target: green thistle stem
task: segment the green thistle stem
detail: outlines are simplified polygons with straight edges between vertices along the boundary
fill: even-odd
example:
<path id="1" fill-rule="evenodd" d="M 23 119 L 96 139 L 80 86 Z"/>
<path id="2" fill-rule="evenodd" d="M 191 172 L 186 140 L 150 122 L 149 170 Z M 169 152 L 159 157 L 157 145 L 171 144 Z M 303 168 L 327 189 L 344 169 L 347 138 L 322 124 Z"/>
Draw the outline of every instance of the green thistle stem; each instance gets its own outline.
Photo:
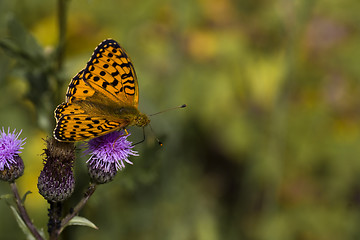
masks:
<path id="1" fill-rule="evenodd" d="M 60 229 L 59 228 L 58 234 L 60 234 L 64 229 L 70 220 L 80 212 L 80 211 L 85 205 L 89 199 L 95 191 L 97 186 L 97 184 L 93 183 L 91 183 L 88 188 L 83 197 L 79 202 L 74 208 L 73 211 L 63 218 Z"/>
<path id="2" fill-rule="evenodd" d="M 37 230 L 35 226 L 33 224 L 21 200 L 20 196 L 18 192 L 17 187 L 15 182 L 11 182 L 10 185 L 12 191 L 15 197 L 15 201 L 19 212 L 19 214 L 29 230 L 35 238 L 35 239 L 40 240 L 44 240 L 44 239 Z"/>
<path id="3" fill-rule="evenodd" d="M 59 32 L 59 36 L 57 54 L 57 70 L 60 71 L 62 70 L 64 59 L 64 52 L 66 39 L 67 19 L 67 6 L 68 0 L 58 0 L 58 20 Z"/>
<path id="4" fill-rule="evenodd" d="M 48 201 L 50 205 L 49 212 L 48 231 L 50 236 L 50 240 L 57 240 L 59 236 L 58 230 L 60 229 L 61 223 L 61 222 L 62 202 L 52 202 Z"/>

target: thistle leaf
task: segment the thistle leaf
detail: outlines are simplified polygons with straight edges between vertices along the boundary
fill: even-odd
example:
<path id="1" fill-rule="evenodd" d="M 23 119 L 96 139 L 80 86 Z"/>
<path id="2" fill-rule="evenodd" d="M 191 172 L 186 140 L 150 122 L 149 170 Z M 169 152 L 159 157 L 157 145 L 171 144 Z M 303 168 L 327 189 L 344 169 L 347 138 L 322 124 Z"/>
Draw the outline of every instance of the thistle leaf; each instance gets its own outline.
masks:
<path id="1" fill-rule="evenodd" d="M 71 219 L 65 227 L 71 225 L 78 225 L 85 226 L 93 228 L 97 230 L 99 228 L 96 225 L 89 220 L 83 217 L 77 216 L 75 216 L 75 217 Z"/>

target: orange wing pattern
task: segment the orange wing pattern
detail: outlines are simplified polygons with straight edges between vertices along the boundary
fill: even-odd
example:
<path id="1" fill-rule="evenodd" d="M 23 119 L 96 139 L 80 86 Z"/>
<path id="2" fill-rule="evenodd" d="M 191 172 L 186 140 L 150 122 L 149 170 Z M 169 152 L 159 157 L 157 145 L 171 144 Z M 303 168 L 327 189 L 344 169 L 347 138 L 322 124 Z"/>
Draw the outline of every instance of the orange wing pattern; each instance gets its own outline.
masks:
<path id="1" fill-rule="evenodd" d="M 58 105 L 54 112 L 55 118 L 58 122 L 60 120 L 62 116 L 66 115 L 77 114 L 84 114 L 85 112 L 81 107 L 75 104 L 67 103 L 63 103 L 59 105 Z"/>
<path id="2" fill-rule="evenodd" d="M 83 74 L 84 70 L 81 70 L 71 81 L 69 85 L 66 93 L 66 97 L 65 102 L 71 103 L 80 100 L 85 100 L 90 97 L 94 95 L 95 91 L 83 81 Z"/>
<path id="3" fill-rule="evenodd" d="M 128 105 L 136 107 L 138 106 L 138 85 L 136 76 L 133 65 L 130 59 L 123 48 L 121 48 L 117 42 L 108 38 L 100 44 L 95 50 L 92 56 L 84 70 L 84 81 L 94 89 L 105 95 L 112 100 L 124 106 Z"/>
<path id="4" fill-rule="evenodd" d="M 62 141 L 66 141 L 70 142 L 75 141 L 79 141 L 96 137 L 106 134 L 110 132 L 127 126 L 129 124 L 125 121 L 112 121 L 108 120 L 103 117 L 99 116 L 90 116 L 86 114 L 78 113 L 74 114 L 65 115 L 58 120 L 57 125 L 54 131 L 54 135 L 57 140 Z"/>
<path id="5" fill-rule="evenodd" d="M 134 68 L 127 54 L 119 45 L 115 40 L 107 39 L 102 42 L 95 50 L 91 58 L 84 69 L 79 72 L 71 81 L 67 90 L 66 95 L 65 102 L 61 104 L 55 109 L 54 113 L 57 124 L 52 135 L 59 141 L 78 141 L 90 139 L 128 126 L 130 122 L 121 116 L 121 108 L 128 107 L 133 107 L 137 109 L 138 103 L 138 84 Z M 103 111 L 98 103 L 102 103 L 105 106 L 114 107 L 118 109 L 119 115 L 114 118 L 114 114 L 108 115 Z"/>

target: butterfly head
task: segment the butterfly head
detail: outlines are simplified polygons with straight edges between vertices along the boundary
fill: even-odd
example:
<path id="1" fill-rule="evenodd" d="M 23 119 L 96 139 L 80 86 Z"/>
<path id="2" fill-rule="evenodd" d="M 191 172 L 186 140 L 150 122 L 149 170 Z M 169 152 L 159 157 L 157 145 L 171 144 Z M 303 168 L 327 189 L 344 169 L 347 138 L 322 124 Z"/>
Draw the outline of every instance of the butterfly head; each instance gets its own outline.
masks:
<path id="1" fill-rule="evenodd" d="M 135 120 L 135 124 L 140 127 L 143 127 L 149 124 L 150 122 L 150 120 L 146 114 L 144 114 L 140 113 L 136 118 Z"/>

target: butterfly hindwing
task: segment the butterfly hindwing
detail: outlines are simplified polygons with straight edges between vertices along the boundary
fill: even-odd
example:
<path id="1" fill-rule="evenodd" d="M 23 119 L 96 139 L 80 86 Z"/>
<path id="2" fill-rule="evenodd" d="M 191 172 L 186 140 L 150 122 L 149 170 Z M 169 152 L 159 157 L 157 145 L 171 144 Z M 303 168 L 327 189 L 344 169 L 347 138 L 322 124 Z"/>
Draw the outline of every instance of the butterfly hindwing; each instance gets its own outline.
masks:
<path id="1" fill-rule="evenodd" d="M 54 130 L 54 136 L 57 140 L 62 141 L 79 141 L 100 136 L 121 128 L 127 126 L 128 123 L 124 120 L 121 119 L 117 120 L 109 120 L 102 116 L 93 116 L 85 113 L 80 107 L 75 104 L 68 103 L 64 103 L 60 105 L 62 110 L 60 114 L 56 115 L 57 119 L 57 124 Z"/>
<path id="2" fill-rule="evenodd" d="M 55 119 L 58 121 L 63 115 L 80 114 L 82 114 L 86 112 L 79 106 L 75 104 L 67 103 L 63 103 L 59 105 L 58 106 L 54 112 Z"/>
<path id="3" fill-rule="evenodd" d="M 84 70 L 83 78 L 86 84 L 90 85 L 94 90 L 98 91 L 120 105 L 121 106 L 131 106 L 138 107 L 138 85 L 136 76 L 133 65 L 130 59 L 123 48 L 115 41 L 110 39 L 106 39 L 95 50 L 92 56 Z"/>

